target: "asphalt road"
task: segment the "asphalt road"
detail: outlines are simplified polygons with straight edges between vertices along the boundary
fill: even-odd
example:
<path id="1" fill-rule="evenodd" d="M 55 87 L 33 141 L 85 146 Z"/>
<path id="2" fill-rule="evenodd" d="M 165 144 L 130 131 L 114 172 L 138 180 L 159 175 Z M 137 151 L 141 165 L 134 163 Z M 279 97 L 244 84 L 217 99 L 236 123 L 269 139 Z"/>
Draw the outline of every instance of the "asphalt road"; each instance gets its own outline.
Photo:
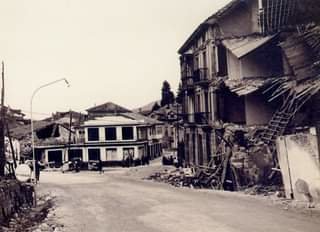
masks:
<path id="1" fill-rule="evenodd" d="M 239 194 L 176 188 L 167 185 L 140 180 L 141 175 L 135 175 L 136 170 L 114 169 L 103 174 L 92 172 L 69 173 L 63 174 L 58 172 L 42 173 L 38 190 L 43 193 L 50 192 L 57 196 L 57 207 L 56 212 L 57 220 L 65 225 L 65 232 L 78 232 L 83 231 L 88 232 L 175 232 L 286 232 L 320 232 L 320 218 L 314 215 L 308 215 L 291 212 L 269 205 L 259 200 Z M 147 167 L 140 170 L 150 171 L 153 167 Z"/>

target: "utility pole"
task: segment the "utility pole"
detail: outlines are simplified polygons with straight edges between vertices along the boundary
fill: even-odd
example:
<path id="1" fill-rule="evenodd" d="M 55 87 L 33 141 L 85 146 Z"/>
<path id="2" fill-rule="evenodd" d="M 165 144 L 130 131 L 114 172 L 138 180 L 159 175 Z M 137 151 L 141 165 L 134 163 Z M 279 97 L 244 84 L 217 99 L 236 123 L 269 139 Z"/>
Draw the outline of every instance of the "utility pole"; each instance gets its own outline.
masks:
<path id="1" fill-rule="evenodd" d="M 69 131 L 68 146 L 68 159 L 70 162 L 70 156 L 69 158 L 70 152 L 70 148 L 71 144 L 72 140 L 71 142 L 72 134 L 72 117 L 73 117 L 71 109 L 70 108 L 69 114 L 70 118 L 69 125 Z"/>
<path id="2" fill-rule="evenodd" d="M 2 178 L 5 174 L 5 166 L 6 162 L 5 151 L 5 137 L 4 139 L 5 118 L 4 99 L 4 63 L 2 60 L 2 80 L 1 99 L 1 112 L 0 131 L 0 176 L 2 176 Z"/>

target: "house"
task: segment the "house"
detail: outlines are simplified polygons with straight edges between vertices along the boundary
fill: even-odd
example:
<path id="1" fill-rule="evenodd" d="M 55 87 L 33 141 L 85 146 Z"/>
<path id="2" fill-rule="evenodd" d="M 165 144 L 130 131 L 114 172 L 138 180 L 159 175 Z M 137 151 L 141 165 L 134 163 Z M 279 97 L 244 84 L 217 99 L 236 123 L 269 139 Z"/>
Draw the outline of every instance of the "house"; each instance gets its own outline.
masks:
<path id="1" fill-rule="evenodd" d="M 35 150 L 37 159 L 43 159 L 43 153 L 46 150 L 52 150 L 63 147 L 67 144 L 71 143 L 75 143 L 76 139 L 76 135 L 74 130 L 68 126 L 54 122 L 41 120 L 42 121 L 34 121 L 34 134 Z M 26 125 L 10 129 L 11 136 L 16 139 L 20 142 L 21 158 L 23 160 L 32 158 L 31 134 L 30 125 Z M 57 156 L 53 153 L 49 153 L 48 157 L 46 157 L 46 161 L 50 162 L 54 162 L 58 165 L 61 165 L 63 160 L 61 156 Z"/>
<path id="2" fill-rule="evenodd" d="M 133 112 L 141 114 L 147 116 L 151 114 L 155 109 L 160 108 L 160 102 L 162 101 L 158 100 L 160 101 L 155 101 L 151 102 L 148 104 L 132 110 Z"/>
<path id="3" fill-rule="evenodd" d="M 70 121 L 72 126 L 79 126 L 81 123 L 82 122 L 86 120 L 86 115 L 81 113 L 70 110 L 71 111 L 60 112 L 56 112 L 52 114 L 52 116 L 45 119 L 42 121 L 50 121 L 54 122 L 68 126 L 70 125 Z"/>
<path id="4" fill-rule="evenodd" d="M 161 143 L 162 135 L 162 129 L 161 122 L 151 120 L 133 113 L 123 113 L 125 114 L 110 115 L 93 119 L 85 122 L 83 126 L 85 133 L 85 147 L 84 151 L 85 153 L 84 161 L 100 159 L 107 165 L 121 164 L 124 158 L 131 154 L 136 164 L 139 164 L 143 158 L 148 157 L 148 159 L 153 159 L 160 156 L 162 147 Z"/>
<path id="5" fill-rule="evenodd" d="M 161 155 L 162 149 L 162 123 L 158 121 L 133 112 L 113 103 L 110 102 L 88 109 L 88 119 L 79 126 L 74 127 L 69 131 L 60 132 L 60 139 L 56 139 L 44 140 L 40 143 L 36 143 L 36 155 L 46 163 L 54 163 L 57 167 L 61 166 L 63 162 L 70 161 L 75 158 L 80 158 L 85 164 L 92 160 L 101 160 L 105 166 L 121 165 L 124 159 L 130 155 L 136 165 L 141 164 L 143 160 L 149 159 L 153 159 Z M 37 131 L 37 135 L 47 134 L 50 124 L 46 126 L 47 130 L 42 127 L 42 131 Z M 55 133 L 51 130 L 51 135 Z M 63 127 L 59 124 L 61 129 Z"/>
<path id="6" fill-rule="evenodd" d="M 154 111 L 149 114 L 149 117 L 156 119 L 164 124 L 163 127 L 164 131 L 163 136 L 163 147 L 164 149 L 173 150 L 177 150 L 178 146 L 178 143 L 183 136 L 182 129 L 180 125 L 181 117 L 181 105 L 177 103 L 173 103 L 175 104 L 169 104 L 162 107 Z"/>
<path id="7" fill-rule="evenodd" d="M 180 56 L 182 91 L 182 112 L 184 116 L 184 153 L 179 155 L 184 159 L 185 166 L 202 165 L 207 165 L 213 160 L 221 160 L 221 155 L 225 154 L 228 146 L 235 143 L 246 149 L 260 141 L 267 145 L 272 145 L 277 137 L 291 130 L 314 125 L 315 121 L 308 119 L 317 118 L 312 111 L 319 88 L 318 78 L 320 73 L 319 66 L 314 65 L 317 61 L 302 34 L 290 26 L 297 12 L 294 0 L 277 1 L 273 0 L 234 0 L 200 24 L 181 47 L 178 52 Z"/>
<path id="8" fill-rule="evenodd" d="M 96 106 L 92 107 L 86 110 L 88 113 L 88 118 L 91 119 L 96 117 L 100 117 L 108 115 L 113 115 L 123 113 L 128 113 L 132 112 L 130 110 L 118 105 L 111 102 L 109 102 Z"/>

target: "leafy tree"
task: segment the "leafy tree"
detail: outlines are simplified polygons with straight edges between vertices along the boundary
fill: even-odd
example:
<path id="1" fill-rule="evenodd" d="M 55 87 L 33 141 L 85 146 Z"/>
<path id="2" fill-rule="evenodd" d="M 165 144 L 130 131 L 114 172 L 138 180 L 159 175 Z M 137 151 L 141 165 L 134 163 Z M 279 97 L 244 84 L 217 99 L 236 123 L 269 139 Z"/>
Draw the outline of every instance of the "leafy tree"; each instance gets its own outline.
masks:
<path id="1" fill-rule="evenodd" d="M 175 98 L 174 94 L 171 90 L 170 84 L 165 80 L 163 83 L 161 91 L 161 106 L 163 106 L 174 103 L 174 98 Z"/>
<path id="2" fill-rule="evenodd" d="M 183 96 L 183 94 L 182 85 L 180 81 L 179 86 L 177 92 L 176 101 L 177 103 L 182 104 Z"/>

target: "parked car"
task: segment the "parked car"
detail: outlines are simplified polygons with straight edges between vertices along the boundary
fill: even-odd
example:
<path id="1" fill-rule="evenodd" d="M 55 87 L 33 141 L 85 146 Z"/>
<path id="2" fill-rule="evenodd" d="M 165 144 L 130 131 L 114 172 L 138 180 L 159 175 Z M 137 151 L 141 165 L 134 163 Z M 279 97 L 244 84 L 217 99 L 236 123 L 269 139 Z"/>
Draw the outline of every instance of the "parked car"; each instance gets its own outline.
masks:
<path id="1" fill-rule="evenodd" d="M 177 157 L 175 152 L 173 151 L 165 151 L 162 156 L 162 164 L 165 165 L 177 165 L 178 161 L 177 163 Z"/>
<path id="2" fill-rule="evenodd" d="M 82 165 L 82 161 L 81 158 L 74 158 L 70 161 L 68 161 L 64 162 L 61 168 L 61 170 L 63 173 L 67 171 L 74 171 L 79 172 Z"/>
<path id="3" fill-rule="evenodd" d="M 88 163 L 88 170 L 93 170 L 97 171 L 99 168 L 99 161 L 97 160 L 89 160 Z"/>

